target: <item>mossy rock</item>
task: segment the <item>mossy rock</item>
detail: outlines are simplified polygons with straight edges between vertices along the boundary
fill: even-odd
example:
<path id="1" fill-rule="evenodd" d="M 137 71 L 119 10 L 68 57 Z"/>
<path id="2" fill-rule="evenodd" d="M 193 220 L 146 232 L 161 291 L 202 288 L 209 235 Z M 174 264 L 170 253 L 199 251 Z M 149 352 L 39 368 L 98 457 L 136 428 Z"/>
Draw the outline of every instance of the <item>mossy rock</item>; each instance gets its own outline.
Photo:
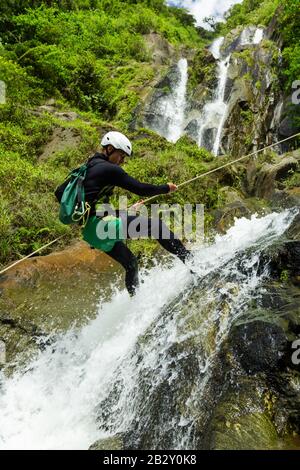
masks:
<path id="1" fill-rule="evenodd" d="M 211 52 L 207 49 L 203 48 L 198 50 L 189 64 L 189 80 L 188 87 L 190 91 L 200 84 L 205 87 L 210 88 L 214 88 L 217 82 L 217 62 Z"/>
<path id="2" fill-rule="evenodd" d="M 106 438 L 100 439 L 93 443 L 89 448 L 89 450 L 102 450 L 100 451 L 109 450 L 124 450 L 124 447 L 123 438 L 121 434 L 116 434 L 115 436 L 111 436 Z"/>
<path id="3" fill-rule="evenodd" d="M 272 450 L 288 448 L 293 445 L 290 437 L 291 444 L 289 446 L 289 440 L 279 439 L 276 429 L 270 418 L 265 413 L 252 413 L 241 417 L 235 422 L 226 421 L 224 426 L 216 432 L 215 437 L 214 449 L 221 450 Z"/>
<path id="4" fill-rule="evenodd" d="M 278 393 L 267 385 L 263 378 L 259 376 L 251 378 L 247 378 L 238 373 L 238 375 L 233 377 L 228 389 L 223 395 L 213 414 L 212 420 L 207 431 L 207 448 L 218 450 L 259 450 L 294 449 L 299 448 L 299 435 L 290 428 L 288 424 L 290 411 L 282 409 L 282 405 Z M 281 430 L 279 430 L 279 423 L 276 422 L 276 415 L 280 408 L 281 414 L 279 419 Z"/>

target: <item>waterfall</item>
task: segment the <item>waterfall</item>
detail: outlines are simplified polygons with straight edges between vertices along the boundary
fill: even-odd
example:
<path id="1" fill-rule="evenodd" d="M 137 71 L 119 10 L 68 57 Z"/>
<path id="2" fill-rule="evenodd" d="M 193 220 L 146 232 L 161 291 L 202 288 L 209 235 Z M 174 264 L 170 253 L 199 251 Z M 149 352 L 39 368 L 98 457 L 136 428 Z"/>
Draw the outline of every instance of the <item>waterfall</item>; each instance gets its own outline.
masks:
<path id="1" fill-rule="evenodd" d="M 214 101 L 206 103 L 203 109 L 199 123 L 199 135 L 198 146 L 204 146 L 212 150 L 214 155 L 218 155 L 222 134 L 222 132 L 227 112 L 227 105 L 225 101 L 225 92 L 228 68 L 229 67 L 230 55 L 228 55 L 225 59 L 221 59 L 221 47 L 224 41 L 223 37 L 215 39 L 210 49 L 215 58 L 218 59 L 218 84 L 215 92 Z"/>
<path id="2" fill-rule="evenodd" d="M 257 28 L 254 35 L 253 40 L 253 44 L 258 44 L 262 41 L 264 34 L 264 30 L 261 28 Z"/>
<path id="3" fill-rule="evenodd" d="M 249 26 L 249 27 L 244 28 L 240 37 L 240 38 L 239 42 L 241 46 L 248 45 L 255 45 L 259 44 L 262 40 L 264 35 L 264 29 L 262 28 L 258 28 Z"/>
<path id="4" fill-rule="evenodd" d="M 188 77 L 188 64 L 186 58 L 181 58 L 178 62 L 176 68 L 176 80 L 171 82 L 172 90 L 166 95 L 164 95 L 155 100 L 151 107 L 155 117 L 151 122 L 147 122 L 148 127 L 157 132 L 171 142 L 175 142 L 183 135 L 186 104 L 186 93 Z"/>
<path id="5" fill-rule="evenodd" d="M 153 429 L 151 449 L 194 449 L 193 430 L 194 419 L 191 411 L 196 407 L 199 412 L 206 406 L 204 396 L 215 354 L 225 338 L 233 321 L 242 314 L 267 275 L 267 270 L 258 275 L 255 265 L 260 251 L 275 242 L 286 230 L 295 216 L 293 211 L 286 210 L 281 213 L 272 213 L 263 217 L 241 218 L 224 236 L 218 235 L 212 244 L 195 251 L 194 268 L 199 276 L 198 286 L 191 280 L 187 267 L 175 259 L 171 267 L 156 266 L 143 275 L 144 281 L 134 298 L 130 298 L 125 291 L 117 292 L 109 303 L 99 300 L 98 316 L 85 327 L 62 334 L 33 360 L 26 368 L 0 380 L 0 449 L 86 449 L 96 440 L 115 433 L 133 430 L 137 438 L 147 431 Z M 185 398 L 186 414 L 182 415 L 180 407 L 169 407 L 168 398 L 176 388 L 190 382 L 182 378 L 180 366 L 184 360 L 196 362 L 197 380 Z M 181 348 L 189 338 L 197 338 L 197 350 L 189 351 Z M 229 300 L 225 315 L 220 306 L 225 294 Z M 246 276 L 239 271 L 238 263 L 244 262 L 249 272 Z M 213 334 L 215 339 L 213 349 L 207 340 Z M 193 314 L 199 321 L 198 328 L 193 327 Z M 157 406 L 164 406 L 164 413 L 155 413 Z M 238 287 L 236 291 L 232 288 L 233 278 Z"/>
<path id="6" fill-rule="evenodd" d="M 224 41 L 224 37 L 220 37 L 215 39 L 209 49 L 210 51 L 213 55 L 216 60 L 220 59 L 221 53 L 220 49 Z"/>
<path id="7" fill-rule="evenodd" d="M 281 99 L 276 105 L 275 107 L 273 117 L 270 126 L 271 129 L 275 129 L 279 124 L 282 112 L 283 105 L 283 101 Z"/>
<path id="8" fill-rule="evenodd" d="M 282 118 L 282 111 L 284 103 L 282 99 L 280 100 L 279 100 L 275 107 L 271 123 L 270 124 L 269 131 L 273 142 L 279 141 L 280 140 L 279 136 L 279 132 L 280 122 Z M 276 146 L 275 145 L 274 150 L 279 154 L 281 154 L 284 150 L 284 146 L 282 149 L 282 144 L 280 144 Z"/>
<path id="9" fill-rule="evenodd" d="M 153 95 L 152 100 L 145 114 L 145 126 L 157 132 L 171 142 L 176 142 L 185 132 L 185 114 L 187 107 L 186 97 L 187 93 L 188 71 L 188 64 L 186 59 L 182 57 L 177 64 L 175 69 L 171 69 L 167 82 L 167 86 L 158 88 Z M 220 37 L 215 39 L 210 47 L 210 50 L 218 64 L 217 84 L 212 101 L 206 103 L 201 111 L 200 117 L 194 118 L 195 131 L 195 135 L 198 145 L 206 148 L 217 156 L 220 150 L 223 128 L 227 117 L 228 107 L 227 100 L 225 100 L 227 79 L 230 62 L 231 53 L 226 53 L 225 58 L 221 51 L 224 41 L 224 37 Z M 241 33 L 237 40 L 236 47 L 256 45 L 260 43 L 264 35 L 264 29 L 252 26 L 247 26 Z M 167 93 L 163 89 L 167 88 Z"/>
<path id="10" fill-rule="evenodd" d="M 210 50 L 216 60 L 218 60 L 218 80 L 216 89 L 214 95 L 213 101 L 206 103 L 203 108 L 198 124 L 198 145 L 203 146 L 210 150 L 217 156 L 219 153 L 221 143 L 223 127 L 227 117 L 228 106 L 225 100 L 225 95 L 226 85 L 231 54 L 227 54 L 226 57 L 222 57 L 221 48 L 224 42 L 224 37 L 219 37 L 213 41 Z M 260 43 L 263 38 L 264 32 L 263 28 L 250 27 L 245 28 L 241 34 L 238 43 L 239 46 L 256 45 Z"/>

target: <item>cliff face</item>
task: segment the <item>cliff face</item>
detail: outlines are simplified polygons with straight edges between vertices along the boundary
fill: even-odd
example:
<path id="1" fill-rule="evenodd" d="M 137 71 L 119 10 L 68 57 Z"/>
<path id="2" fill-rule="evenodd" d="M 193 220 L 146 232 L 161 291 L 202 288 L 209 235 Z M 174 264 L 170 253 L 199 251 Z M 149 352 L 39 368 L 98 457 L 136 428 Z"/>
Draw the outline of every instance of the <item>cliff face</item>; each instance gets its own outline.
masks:
<path id="1" fill-rule="evenodd" d="M 215 40 L 209 47 L 202 49 L 181 50 L 179 54 L 188 60 L 188 77 L 185 93 L 185 102 L 180 103 L 184 108 L 184 117 L 181 128 L 180 135 L 188 134 L 199 146 L 203 146 L 217 154 L 241 155 L 296 134 L 300 129 L 296 119 L 300 108 L 292 104 L 292 90 L 288 93 L 283 89 L 282 78 L 283 74 L 282 39 L 278 31 L 278 10 L 267 27 L 249 26 L 239 26 L 228 33 L 223 40 Z M 135 114 L 134 126 L 149 127 L 167 137 L 165 132 L 166 122 L 163 112 L 168 113 L 168 107 L 172 107 L 174 116 L 179 112 L 178 105 L 173 99 L 174 89 L 180 86 L 180 68 L 178 64 L 178 55 L 168 54 L 171 66 L 161 71 L 163 75 L 145 95 Z M 280 153 L 293 148 L 293 141 L 274 149 Z"/>
<path id="2" fill-rule="evenodd" d="M 255 28 L 247 27 L 242 32 L 235 30 L 228 34 L 224 41 L 230 42 L 227 50 L 232 50 L 226 88 L 226 97 L 228 104 L 228 112 L 223 133 L 222 144 L 224 153 L 232 151 L 236 154 L 241 154 L 283 139 L 299 132 L 299 128 L 294 121 L 294 111 L 291 106 L 291 93 L 287 95 L 282 86 L 281 80 L 282 72 L 281 37 L 276 34 L 277 20 L 276 15 L 269 26 L 263 30 L 263 39 L 257 44 L 243 44 L 242 37 L 249 38 Z M 294 147 L 292 142 L 275 148 L 278 152 Z"/>

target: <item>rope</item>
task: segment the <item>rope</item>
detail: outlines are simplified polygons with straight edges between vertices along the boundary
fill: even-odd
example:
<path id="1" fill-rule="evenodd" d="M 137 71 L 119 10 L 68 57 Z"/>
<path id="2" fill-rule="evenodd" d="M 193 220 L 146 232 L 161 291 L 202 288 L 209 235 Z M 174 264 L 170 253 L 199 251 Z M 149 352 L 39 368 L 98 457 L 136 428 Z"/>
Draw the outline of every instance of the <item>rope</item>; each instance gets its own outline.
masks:
<path id="1" fill-rule="evenodd" d="M 243 160 L 266 150 L 287 141 L 292 139 L 298 136 L 300 136 L 300 132 L 287 138 L 258 150 L 227 163 L 209 171 L 194 177 L 177 185 L 177 188 L 183 187 L 183 186 L 215 172 L 221 169 Z M 53 244 L 65 236 L 66 235 L 61 235 L 61 236 L 48 243 L 30 254 L 16 261 L 7 267 L 0 271 L 0 275 L 23 261 Z M 157 197 L 159 195 L 155 195 L 144 200 L 143 203 L 144 204 Z M 132 207 L 130 205 L 129 209 Z"/>
<path id="2" fill-rule="evenodd" d="M 36 250 L 30 254 L 16 261 L 7 267 L 3 269 L 0 271 L 0 275 L 2 274 L 13 267 L 14 266 L 22 262 L 28 258 L 41 251 L 47 247 L 53 244 L 65 236 L 65 234 L 48 243 L 40 248 Z"/>
<path id="3" fill-rule="evenodd" d="M 259 150 L 257 150 L 251 153 L 229 162 L 216 168 L 196 176 L 176 186 L 179 188 L 190 183 L 210 174 L 211 174 L 221 169 L 231 165 L 244 159 L 245 159 L 262 152 L 277 145 L 289 140 L 295 137 L 300 136 L 300 132 L 296 134 L 294 134 L 294 135 L 275 143 L 265 147 Z M 143 204 L 150 201 L 159 196 L 155 195 L 148 198 L 143 201 Z"/>

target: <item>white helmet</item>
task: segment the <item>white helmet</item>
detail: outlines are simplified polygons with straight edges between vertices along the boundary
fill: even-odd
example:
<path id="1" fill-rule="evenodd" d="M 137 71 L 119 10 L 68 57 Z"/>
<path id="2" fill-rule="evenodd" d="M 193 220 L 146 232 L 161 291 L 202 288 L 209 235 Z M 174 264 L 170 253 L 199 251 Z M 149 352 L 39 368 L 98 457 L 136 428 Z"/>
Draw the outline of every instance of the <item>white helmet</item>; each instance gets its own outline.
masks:
<path id="1" fill-rule="evenodd" d="M 124 151 L 129 157 L 132 153 L 132 145 L 128 138 L 123 134 L 119 132 L 115 131 L 111 131 L 111 132 L 106 133 L 103 137 L 101 141 L 101 145 L 104 147 L 108 145 L 112 145 L 115 149 L 119 149 Z"/>

